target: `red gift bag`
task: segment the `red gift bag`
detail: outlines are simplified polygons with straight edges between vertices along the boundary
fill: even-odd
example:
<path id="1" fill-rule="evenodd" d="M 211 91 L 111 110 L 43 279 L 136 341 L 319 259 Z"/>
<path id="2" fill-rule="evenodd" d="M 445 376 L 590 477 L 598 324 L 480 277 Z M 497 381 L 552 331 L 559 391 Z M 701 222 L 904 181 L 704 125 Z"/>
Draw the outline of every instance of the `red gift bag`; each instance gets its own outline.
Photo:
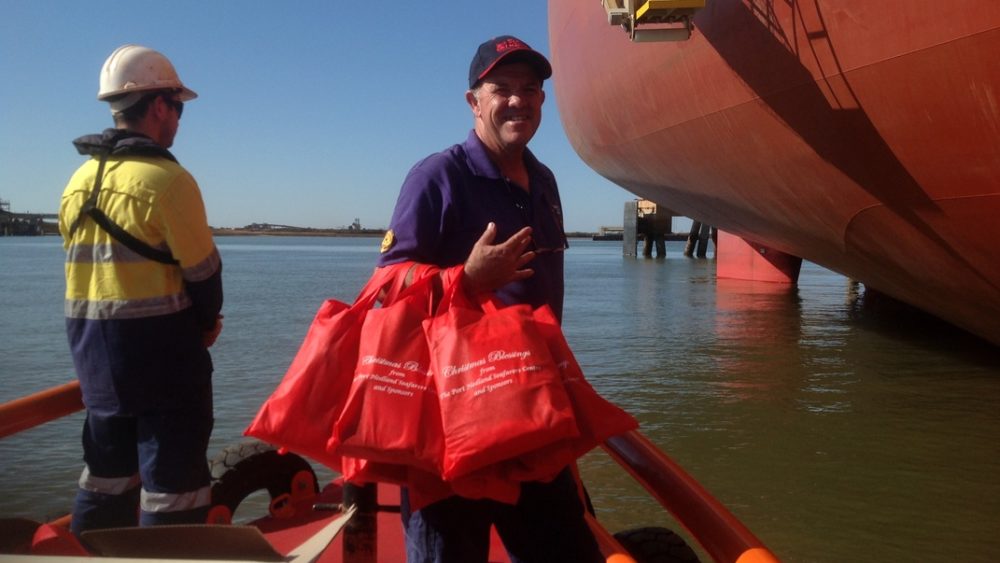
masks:
<path id="1" fill-rule="evenodd" d="M 427 473 L 411 467 L 407 478 L 410 509 L 418 510 L 432 503 L 455 495 L 470 499 L 489 499 L 512 505 L 516 504 L 520 494 L 520 483 L 513 481 L 508 474 L 503 464 L 495 464 L 469 473 L 450 481 L 444 481 L 439 474 Z"/>
<path id="2" fill-rule="evenodd" d="M 411 466 L 391 464 L 344 456 L 342 476 L 345 482 L 357 485 L 372 483 L 389 483 L 408 487 L 410 509 L 415 511 L 433 503 L 455 495 L 473 499 L 489 499 L 513 505 L 517 502 L 520 492 L 520 485 L 508 478 L 499 465 L 481 469 L 450 482 L 443 481 L 439 473 L 427 472 Z"/>
<path id="3" fill-rule="evenodd" d="M 581 368 L 567 342 L 555 314 L 547 305 L 535 310 L 533 315 L 538 329 L 548 345 L 550 352 L 560 371 L 564 385 L 572 405 L 580 436 L 567 441 L 576 453 L 574 459 L 583 455 L 609 438 L 638 428 L 638 421 L 628 413 L 605 399 L 595 391 L 586 379 Z"/>
<path id="4" fill-rule="evenodd" d="M 509 479 L 519 482 L 532 481 L 548 482 L 555 478 L 561 471 L 581 457 L 580 448 L 577 443 L 578 438 L 564 439 L 557 442 L 521 455 L 514 459 L 504 462 L 506 473 Z"/>
<path id="5" fill-rule="evenodd" d="M 443 439 L 438 399 L 429 367 L 430 355 L 421 322 L 430 316 L 433 277 L 428 275 L 415 280 L 392 301 L 368 313 L 362 325 L 357 364 L 351 389 L 341 416 L 334 427 L 327 449 L 344 455 L 380 462 L 413 466 L 440 474 L 443 455 Z"/>
<path id="6" fill-rule="evenodd" d="M 520 485 L 512 481 L 499 470 L 499 466 L 490 466 L 461 477 L 454 481 L 444 481 L 438 473 L 427 472 L 411 466 L 397 465 L 347 457 L 343 457 L 344 470 L 343 477 L 345 481 L 354 484 L 360 484 L 381 482 L 406 486 L 408 490 L 410 509 L 415 511 L 433 503 L 455 495 L 473 499 L 489 499 L 514 505 L 517 501 L 520 493 Z"/>
<path id="7" fill-rule="evenodd" d="M 431 354 L 431 365 L 439 396 L 444 440 L 443 478 L 451 480 L 491 464 L 510 459 L 560 440 L 579 436 L 575 420 L 559 371 L 533 321 L 531 306 L 516 305 L 488 311 L 468 301 L 461 286 L 461 275 L 456 275 L 451 283 L 446 284 L 438 315 L 424 323 Z"/>
<path id="8" fill-rule="evenodd" d="M 578 437 L 563 440 L 531 452 L 526 453 L 507 463 L 509 478 L 519 481 L 549 481 L 567 466 L 610 437 L 638 428 L 638 422 L 628 413 L 601 397 L 586 380 L 581 369 L 565 339 L 558 321 L 550 307 L 544 306 L 532 312 L 537 328 L 548 345 L 549 350 L 560 370 L 567 393 L 569 397 L 580 434 Z"/>
<path id="9" fill-rule="evenodd" d="M 340 458 L 327 451 L 327 444 L 333 425 L 339 416 L 348 395 L 356 364 L 362 324 L 367 313 L 372 308 L 380 293 L 398 277 L 399 268 L 381 268 L 376 270 L 351 306 L 335 300 L 327 300 L 320 307 L 298 351 L 280 384 L 262 406 L 255 418 L 244 433 L 248 435 L 312 458 L 334 469 L 340 470 Z"/>
<path id="10" fill-rule="evenodd" d="M 399 485 L 406 485 L 408 481 L 409 468 L 407 466 L 378 462 L 347 456 L 341 456 L 342 476 L 345 482 L 358 485 L 381 482 Z"/>

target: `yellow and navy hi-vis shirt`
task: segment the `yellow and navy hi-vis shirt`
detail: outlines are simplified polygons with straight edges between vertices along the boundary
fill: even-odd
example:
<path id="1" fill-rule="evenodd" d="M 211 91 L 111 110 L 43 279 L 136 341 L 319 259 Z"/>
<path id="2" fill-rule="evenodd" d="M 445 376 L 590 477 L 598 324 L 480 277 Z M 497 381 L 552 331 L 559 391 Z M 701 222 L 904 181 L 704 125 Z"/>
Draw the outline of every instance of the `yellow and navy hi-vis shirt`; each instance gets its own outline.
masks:
<path id="1" fill-rule="evenodd" d="M 143 136 L 120 130 L 107 130 L 101 135 L 82 137 L 75 142 L 80 153 L 93 156 L 74 173 L 62 196 L 59 216 L 66 254 L 66 326 L 71 351 L 87 409 L 104 414 L 132 414 L 162 408 L 175 409 L 198 402 L 211 401 L 211 359 L 203 343 L 203 334 L 214 326 L 222 305 L 221 259 L 213 241 L 198 184 L 170 153 Z M 109 152 L 96 205 L 112 222 L 151 247 L 168 252 L 179 264 L 165 264 L 144 257 L 116 240 L 90 217 L 82 218 L 74 232 L 69 234 L 94 186 L 101 152 Z"/>
<path id="2" fill-rule="evenodd" d="M 108 158 L 97 206 L 116 223 L 131 234 L 155 248 L 169 251 L 180 266 L 164 264 L 144 258 L 116 240 L 93 221 L 85 217 L 72 238 L 63 238 L 66 251 L 66 316 L 73 318 L 106 319 L 138 318 L 173 313 L 192 305 L 183 283 L 206 280 L 220 268 L 220 261 L 207 221 L 199 189 L 193 177 L 180 165 L 164 158 L 146 157 Z M 83 165 L 71 179 L 63 195 L 60 210 L 60 231 L 67 237 L 69 226 L 77 217 L 92 188 L 98 164 L 96 157 Z"/>

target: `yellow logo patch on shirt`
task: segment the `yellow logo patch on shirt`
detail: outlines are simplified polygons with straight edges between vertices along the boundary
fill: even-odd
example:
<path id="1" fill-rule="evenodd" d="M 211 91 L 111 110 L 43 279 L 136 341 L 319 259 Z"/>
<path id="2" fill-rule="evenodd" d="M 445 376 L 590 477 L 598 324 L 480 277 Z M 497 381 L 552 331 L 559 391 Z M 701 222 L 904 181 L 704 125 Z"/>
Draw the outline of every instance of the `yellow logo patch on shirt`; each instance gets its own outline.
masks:
<path id="1" fill-rule="evenodd" d="M 381 243 L 380 252 L 384 253 L 391 249 L 395 242 L 395 237 L 393 232 L 390 228 L 386 233 Z"/>

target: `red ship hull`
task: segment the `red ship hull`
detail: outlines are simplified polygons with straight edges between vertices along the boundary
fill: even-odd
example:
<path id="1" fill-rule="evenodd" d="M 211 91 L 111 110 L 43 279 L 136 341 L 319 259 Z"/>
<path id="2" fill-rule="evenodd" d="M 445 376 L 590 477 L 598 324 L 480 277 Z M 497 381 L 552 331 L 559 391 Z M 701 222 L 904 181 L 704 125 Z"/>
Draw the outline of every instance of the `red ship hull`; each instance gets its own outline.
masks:
<path id="1" fill-rule="evenodd" d="M 575 0 L 549 0 L 549 24 L 555 91 L 565 131 L 578 154 L 597 172 L 635 194 L 720 229 L 832 269 L 1000 345 L 1000 92 L 1000 1 L 965 0 L 945 5 L 931 0 L 774 2 L 770 0 L 710 0 L 696 16 L 690 41 L 634 44 L 620 28 L 610 26 L 600 4 Z"/>

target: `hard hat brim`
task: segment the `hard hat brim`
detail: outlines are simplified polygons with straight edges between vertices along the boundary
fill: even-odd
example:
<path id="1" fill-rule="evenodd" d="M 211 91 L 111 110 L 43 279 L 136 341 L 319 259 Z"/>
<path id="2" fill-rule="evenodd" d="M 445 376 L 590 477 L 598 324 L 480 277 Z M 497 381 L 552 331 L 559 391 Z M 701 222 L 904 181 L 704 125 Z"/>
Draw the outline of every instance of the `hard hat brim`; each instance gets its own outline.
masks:
<path id="1" fill-rule="evenodd" d="M 129 89 L 116 94 L 104 94 L 97 99 L 103 101 L 108 101 L 112 113 L 122 112 L 135 104 L 148 94 L 160 92 L 175 92 L 177 101 L 186 102 L 195 99 L 198 95 L 194 91 L 182 86 L 181 88 L 145 88 L 141 89 L 137 88 Z"/>
<path id="2" fill-rule="evenodd" d="M 179 101 L 187 102 L 198 97 L 198 94 L 192 90 L 182 85 L 178 86 L 170 86 L 150 85 L 152 86 L 140 87 L 126 88 L 99 93 L 97 99 L 100 101 L 105 101 L 111 98 L 125 94 L 136 93 L 140 92 L 145 93 L 157 91 L 177 91 Z"/>

